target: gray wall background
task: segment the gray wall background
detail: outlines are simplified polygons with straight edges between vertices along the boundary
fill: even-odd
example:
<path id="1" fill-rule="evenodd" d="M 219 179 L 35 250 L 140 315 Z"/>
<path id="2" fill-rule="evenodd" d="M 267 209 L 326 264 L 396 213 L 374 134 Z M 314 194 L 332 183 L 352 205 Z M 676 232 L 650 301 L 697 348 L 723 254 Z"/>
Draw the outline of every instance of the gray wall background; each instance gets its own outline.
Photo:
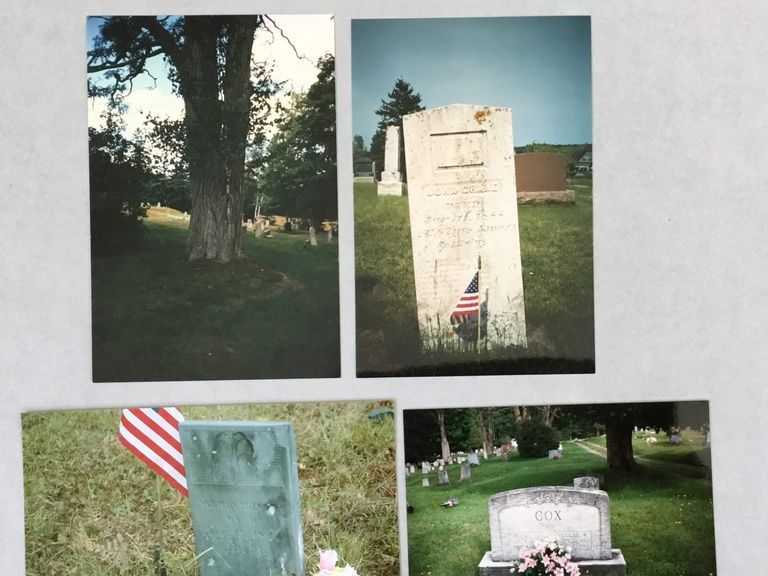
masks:
<path id="1" fill-rule="evenodd" d="M 373 398 L 394 398 L 399 409 L 477 405 L 575 403 L 705 399 L 710 400 L 718 566 L 720 575 L 751 573 L 752 555 L 744 551 L 762 549 L 768 518 L 765 459 L 768 356 L 765 343 L 768 335 L 768 265 L 766 168 L 768 164 L 768 46 L 763 23 L 768 21 L 768 6 L 755 0 L 651 2 L 632 0 L 611 3 L 594 0 L 486 0 L 480 8 L 446 0 L 392 1 L 381 6 L 371 0 L 268 0 L 258 3 L 228 0 L 217 2 L 216 12 L 336 13 L 341 245 L 342 379 L 331 381 L 91 384 L 90 295 L 85 78 L 85 17 L 90 14 L 207 13 L 212 5 L 204 1 L 84 0 L 26 2 L 11 0 L 0 13 L 0 189 L 4 206 L 0 231 L 0 483 L 3 505 L 0 539 L 3 574 L 24 574 L 23 503 L 20 412 L 33 410 L 151 405 Z M 354 17 L 568 15 L 592 16 L 594 143 L 594 210 L 597 374 L 591 375 L 486 377 L 470 383 L 464 378 L 355 380 L 351 152 L 350 83 L 350 19 Z M 404 500 L 400 498 L 403 573 L 407 575 Z"/>

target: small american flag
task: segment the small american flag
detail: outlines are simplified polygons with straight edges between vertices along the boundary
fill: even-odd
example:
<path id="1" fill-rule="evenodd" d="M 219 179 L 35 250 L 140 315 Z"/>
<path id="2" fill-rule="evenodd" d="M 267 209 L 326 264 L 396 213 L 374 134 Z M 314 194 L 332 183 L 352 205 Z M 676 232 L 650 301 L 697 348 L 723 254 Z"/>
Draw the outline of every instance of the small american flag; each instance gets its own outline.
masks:
<path id="1" fill-rule="evenodd" d="M 466 321 L 468 317 L 479 312 L 480 306 L 480 302 L 478 290 L 478 272 L 476 272 L 466 289 L 460 298 L 450 318 L 452 324 Z"/>
<path id="2" fill-rule="evenodd" d="M 124 409 L 120 421 L 118 437 L 121 443 L 158 474 L 167 480 L 171 486 L 186 496 L 188 492 L 179 433 L 179 423 L 185 419 L 176 407 L 162 407 L 160 408 L 146 408 Z"/>

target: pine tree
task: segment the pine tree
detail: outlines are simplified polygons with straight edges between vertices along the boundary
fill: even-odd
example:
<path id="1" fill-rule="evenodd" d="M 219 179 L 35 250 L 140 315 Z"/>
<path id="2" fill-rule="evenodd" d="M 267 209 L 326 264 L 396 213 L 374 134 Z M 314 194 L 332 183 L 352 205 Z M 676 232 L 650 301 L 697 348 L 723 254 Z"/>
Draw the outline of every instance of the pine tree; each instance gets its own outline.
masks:
<path id="1" fill-rule="evenodd" d="M 402 116 L 425 109 L 421 104 L 421 95 L 413 90 L 411 84 L 399 77 L 388 96 L 389 100 L 381 100 L 381 105 L 375 113 L 380 117 L 377 130 L 371 140 L 370 153 L 372 160 L 376 162 L 377 179 L 384 167 L 384 153 L 386 137 L 386 127 L 391 126 L 402 126 Z M 404 172 L 406 163 L 402 162 Z"/>

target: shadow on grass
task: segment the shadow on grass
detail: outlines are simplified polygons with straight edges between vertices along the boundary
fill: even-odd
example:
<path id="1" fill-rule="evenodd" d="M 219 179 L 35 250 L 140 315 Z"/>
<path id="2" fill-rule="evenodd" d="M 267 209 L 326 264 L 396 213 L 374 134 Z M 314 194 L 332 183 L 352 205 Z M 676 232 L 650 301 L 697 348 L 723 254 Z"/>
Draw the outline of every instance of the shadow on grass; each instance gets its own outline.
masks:
<path id="1" fill-rule="evenodd" d="M 316 250 L 302 250 L 304 235 L 276 234 L 270 239 L 245 238 L 246 258 L 227 264 L 208 261 L 187 262 L 185 255 L 186 229 L 150 222 L 140 248 L 114 257 L 92 259 L 93 349 L 93 381 L 137 381 L 339 377 L 339 353 L 338 262 L 336 245 L 321 244 Z"/>
<path id="2" fill-rule="evenodd" d="M 582 179 L 575 205 L 519 206 L 519 219 L 528 350 L 510 349 L 489 354 L 459 353 L 432 353 L 422 351 L 418 326 L 408 203 L 408 197 L 377 197 L 375 184 L 355 184 L 355 231 L 357 350 L 357 373 L 359 377 L 439 376 L 570 373 L 594 373 L 595 365 L 592 243 L 592 202 L 591 179 Z"/>

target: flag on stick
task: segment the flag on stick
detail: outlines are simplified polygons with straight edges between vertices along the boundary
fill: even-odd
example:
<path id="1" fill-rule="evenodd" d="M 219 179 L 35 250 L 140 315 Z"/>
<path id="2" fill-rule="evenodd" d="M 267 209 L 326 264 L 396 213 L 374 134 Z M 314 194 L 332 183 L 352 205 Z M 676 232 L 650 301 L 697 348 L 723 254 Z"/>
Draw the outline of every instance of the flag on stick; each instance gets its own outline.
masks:
<path id="1" fill-rule="evenodd" d="M 120 442 L 159 475 L 169 482 L 171 486 L 187 497 L 188 493 L 182 451 L 178 429 L 179 423 L 185 419 L 176 407 L 163 407 L 161 408 L 136 408 L 123 410 L 119 428 L 118 438 Z"/>
<path id="2" fill-rule="evenodd" d="M 478 283 L 479 281 L 478 272 L 476 272 L 466 289 L 460 298 L 454 310 L 451 315 L 450 320 L 451 324 L 465 323 L 471 317 L 479 313 L 480 309 L 480 301 L 478 289 Z"/>

